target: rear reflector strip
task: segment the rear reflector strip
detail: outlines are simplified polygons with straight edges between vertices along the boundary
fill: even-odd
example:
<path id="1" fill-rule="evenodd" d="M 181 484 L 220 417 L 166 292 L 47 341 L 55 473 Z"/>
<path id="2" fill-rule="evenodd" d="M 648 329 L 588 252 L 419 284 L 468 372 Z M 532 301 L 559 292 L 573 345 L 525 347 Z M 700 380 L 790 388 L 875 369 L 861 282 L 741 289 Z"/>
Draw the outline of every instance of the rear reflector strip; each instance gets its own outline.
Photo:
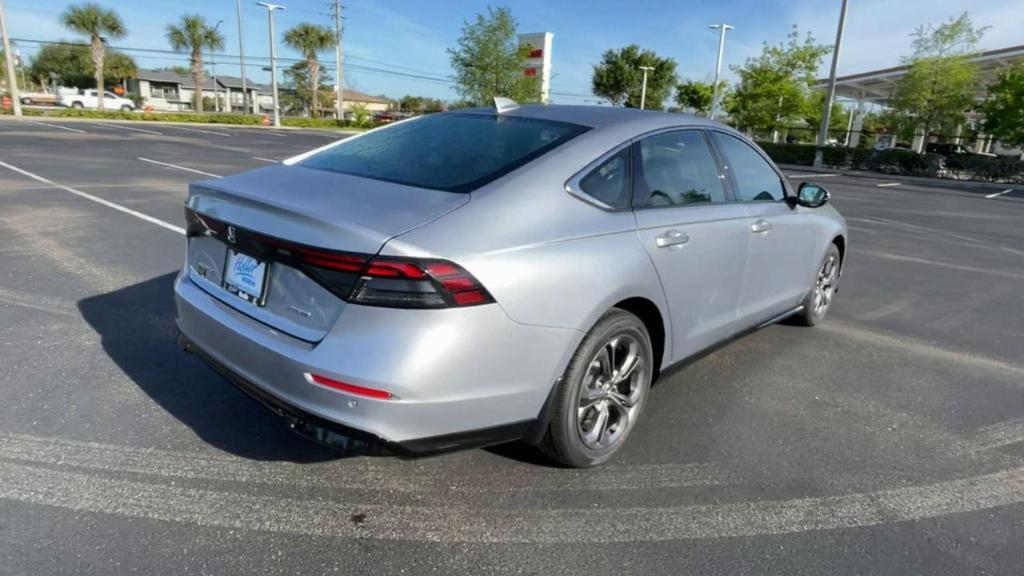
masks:
<path id="1" fill-rule="evenodd" d="M 394 397 L 390 392 L 383 390 L 369 388 L 346 383 L 315 374 L 307 373 L 305 375 L 307 381 L 321 386 L 355 395 L 378 399 L 393 399 Z"/>

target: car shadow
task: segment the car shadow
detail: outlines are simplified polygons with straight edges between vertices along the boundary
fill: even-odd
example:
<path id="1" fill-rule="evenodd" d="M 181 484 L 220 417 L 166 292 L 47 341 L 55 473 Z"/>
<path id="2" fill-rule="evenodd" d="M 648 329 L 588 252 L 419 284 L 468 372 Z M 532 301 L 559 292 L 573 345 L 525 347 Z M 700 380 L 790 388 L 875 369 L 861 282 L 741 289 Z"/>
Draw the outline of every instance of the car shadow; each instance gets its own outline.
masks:
<path id="1" fill-rule="evenodd" d="M 211 370 L 197 358 L 180 350 L 176 343 L 177 332 L 173 299 L 174 274 L 167 274 L 128 287 L 80 300 L 77 305 L 83 317 L 101 337 L 104 351 L 136 385 L 165 410 L 195 432 L 202 440 L 219 449 L 244 458 L 259 460 L 276 460 L 309 463 L 331 460 L 365 454 L 365 450 L 358 447 L 347 452 L 319 445 L 292 432 L 282 420 Z"/>

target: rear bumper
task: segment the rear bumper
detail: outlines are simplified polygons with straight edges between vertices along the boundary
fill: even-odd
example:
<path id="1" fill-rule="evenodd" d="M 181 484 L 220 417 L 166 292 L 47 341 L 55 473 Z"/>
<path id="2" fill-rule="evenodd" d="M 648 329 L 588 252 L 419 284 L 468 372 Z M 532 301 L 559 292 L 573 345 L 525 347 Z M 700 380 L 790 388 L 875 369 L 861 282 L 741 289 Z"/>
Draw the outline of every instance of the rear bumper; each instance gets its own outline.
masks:
<path id="1" fill-rule="evenodd" d="M 383 447 L 394 454 L 412 456 L 438 453 L 466 448 L 492 445 L 523 438 L 529 434 L 538 423 L 537 419 L 444 435 L 397 442 L 391 441 L 368 432 L 325 419 L 296 407 L 251 383 L 195 345 L 179 332 L 178 343 L 183 351 L 194 354 L 215 371 L 242 391 L 285 420 L 291 429 L 302 436 L 332 447 L 347 447 L 352 439 Z"/>
<path id="2" fill-rule="evenodd" d="M 541 413 L 553 385 L 563 371 L 582 334 L 572 330 L 525 326 L 511 321 L 498 305 L 479 306 L 461 310 L 399 310 L 348 305 L 322 341 L 313 344 L 292 338 L 245 315 L 206 293 L 183 273 L 175 284 L 177 322 L 183 344 L 239 387 L 288 420 L 296 430 L 323 442 L 325 431 L 385 445 L 400 453 L 420 453 L 497 443 L 524 436 Z M 358 396 L 310 383 L 304 374 L 313 373 L 363 387 L 390 391 L 395 398 L 381 399 Z"/>

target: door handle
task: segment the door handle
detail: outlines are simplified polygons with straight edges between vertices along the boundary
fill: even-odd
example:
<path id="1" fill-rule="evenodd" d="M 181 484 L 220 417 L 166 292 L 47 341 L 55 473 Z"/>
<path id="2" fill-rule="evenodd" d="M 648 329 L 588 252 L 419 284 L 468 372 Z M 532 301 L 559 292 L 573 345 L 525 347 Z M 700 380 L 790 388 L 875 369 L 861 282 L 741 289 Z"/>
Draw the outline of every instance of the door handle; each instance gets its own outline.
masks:
<path id="1" fill-rule="evenodd" d="M 661 248 L 677 246 L 683 245 L 689 242 L 689 235 L 686 233 L 675 229 L 669 230 L 656 238 L 656 245 Z"/>
<path id="2" fill-rule="evenodd" d="M 752 233 L 765 233 L 769 232 L 773 228 L 772 224 L 768 221 L 762 218 L 757 220 L 751 225 L 751 229 Z"/>

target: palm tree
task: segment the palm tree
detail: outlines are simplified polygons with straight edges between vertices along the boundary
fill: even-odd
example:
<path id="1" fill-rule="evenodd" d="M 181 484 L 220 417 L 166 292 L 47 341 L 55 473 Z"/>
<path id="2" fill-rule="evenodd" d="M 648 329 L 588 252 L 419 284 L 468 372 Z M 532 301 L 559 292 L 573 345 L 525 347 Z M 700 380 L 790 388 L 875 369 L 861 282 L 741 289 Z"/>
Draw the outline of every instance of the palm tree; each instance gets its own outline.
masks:
<path id="1" fill-rule="evenodd" d="M 286 31 L 283 42 L 301 53 L 305 57 L 308 69 L 309 90 L 311 99 L 310 116 L 316 115 L 318 110 L 318 92 L 320 81 L 320 69 L 317 55 L 331 46 L 335 42 L 334 34 L 329 27 L 303 22 Z"/>
<path id="2" fill-rule="evenodd" d="M 224 49 L 224 38 L 215 27 L 210 27 L 202 16 L 193 14 L 182 15 L 179 25 L 168 25 L 166 33 L 168 40 L 174 50 L 190 50 L 191 75 L 195 86 L 194 95 L 194 109 L 198 112 L 203 112 L 203 93 L 202 86 L 205 79 L 203 64 L 203 51 L 207 49 L 212 50 Z"/>
<path id="3" fill-rule="evenodd" d="M 95 75 L 99 109 L 104 110 L 104 64 L 105 48 L 104 43 L 106 38 L 121 38 L 127 34 L 127 30 L 116 13 L 112 10 L 107 10 L 92 2 L 87 2 L 80 5 L 70 6 L 61 17 L 62 24 L 71 31 L 89 36 L 91 47 L 91 56 Z"/>
<path id="4" fill-rule="evenodd" d="M 128 55 L 118 51 L 112 51 L 107 55 L 105 65 L 107 73 L 120 84 L 123 90 L 127 92 L 128 88 L 127 83 L 128 79 L 135 78 L 138 73 L 137 65 L 133 59 Z"/>

